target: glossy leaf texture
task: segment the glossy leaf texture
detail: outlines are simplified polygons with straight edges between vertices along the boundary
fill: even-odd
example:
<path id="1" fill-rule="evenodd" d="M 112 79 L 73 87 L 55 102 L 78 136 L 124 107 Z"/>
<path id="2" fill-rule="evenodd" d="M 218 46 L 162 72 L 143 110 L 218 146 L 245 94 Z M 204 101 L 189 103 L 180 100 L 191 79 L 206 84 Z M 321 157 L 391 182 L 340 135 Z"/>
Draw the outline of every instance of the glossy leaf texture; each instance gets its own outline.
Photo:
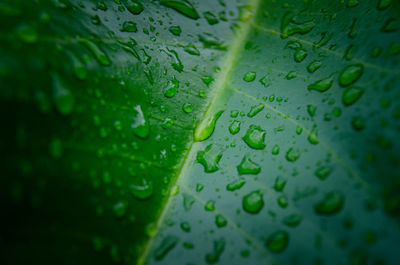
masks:
<path id="1" fill-rule="evenodd" d="M 140 258 L 150 237 L 156 232 L 156 223 L 192 140 L 196 121 L 202 117 L 211 85 L 219 69 L 220 61 L 240 20 L 239 3 L 198 2 L 193 6 L 201 15 L 201 19 L 194 19 L 181 14 L 164 2 L 127 0 L 105 1 L 44 0 L 38 1 L 22 1 L 4 1 L 0 4 L 1 22 L 0 66 L 2 134 L 1 149 L 2 159 L 1 198 L 3 231 L 1 238 L 3 253 L 0 258 L 1 264 L 108 264 L 112 263 L 133 264 Z M 203 12 L 221 13 L 220 23 L 212 25 L 204 17 Z"/>
<path id="2" fill-rule="evenodd" d="M 1 202 L 5 213 L 4 264 L 90 263 L 163 264 L 397 264 L 400 232 L 399 131 L 400 127 L 399 2 L 394 0 L 298 1 L 251 0 L 247 1 L 133 0 L 96 1 L 46 0 L 40 1 L 5 1 L 0 6 L 2 24 L 0 54 L 3 59 L 0 64 L 3 172 Z"/>

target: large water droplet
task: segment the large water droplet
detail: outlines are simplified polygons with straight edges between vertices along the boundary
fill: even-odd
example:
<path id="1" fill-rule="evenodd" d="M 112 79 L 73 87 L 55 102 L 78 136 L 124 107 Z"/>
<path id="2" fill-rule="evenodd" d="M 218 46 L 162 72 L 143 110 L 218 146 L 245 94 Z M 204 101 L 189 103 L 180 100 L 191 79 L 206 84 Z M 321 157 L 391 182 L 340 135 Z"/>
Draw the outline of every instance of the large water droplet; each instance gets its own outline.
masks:
<path id="1" fill-rule="evenodd" d="M 240 128 L 241 122 L 237 120 L 235 120 L 230 124 L 229 129 L 230 133 L 233 135 L 237 134 L 240 130 Z"/>
<path id="2" fill-rule="evenodd" d="M 142 110 L 140 105 L 138 105 L 133 108 L 134 113 L 133 116 L 133 121 L 131 125 L 131 127 L 133 130 L 134 134 L 141 138 L 147 138 L 150 132 L 150 125 L 148 120 L 144 114 Z"/>
<path id="3" fill-rule="evenodd" d="M 237 168 L 239 175 L 250 174 L 256 174 L 260 173 L 261 169 L 261 167 L 256 163 L 246 156 L 244 156 L 241 162 L 237 167 Z"/>
<path id="4" fill-rule="evenodd" d="M 264 143 L 266 131 L 262 129 L 259 126 L 255 125 L 251 125 L 246 133 L 246 134 L 242 139 L 245 141 L 248 146 L 254 149 L 264 149 L 266 145 Z"/>
<path id="5" fill-rule="evenodd" d="M 284 15 L 281 21 L 281 27 L 280 27 L 282 35 L 281 34 L 282 38 L 285 38 L 292 35 L 296 33 L 303 34 L 305 34 L 309 32 L 314 28 L 315 24 L 312 20 L 301 21 L 301 19 L 293 14 L 289 12 Z"/>
<path id="6" fill-rule="evenodd" d="M 260 104 L 252 106 L 248 114 L 246 115 L 251 118 L 252 117 L 253 117 L 263 110 L 265 106 L 263 105 L 265 104 Z"/>
<path id="7" fill-rule="evenodd" d="M 247 212 L 253 214 L 260 212 L 264 205 L 263 196 L 262 192 L 260 190 L 256 190 L 256 191 L 251 192 L 243 197 L 243 203 L 242 201 L 243 207 L 243 209 Z"/>
<path id="8" fill-rule="evenodd" d="M 211 136 L 214 131 L 216 123 L 218 119 L 222 114 L 225 110 L 222 110 L 215 113 L 215 114 L 208 117 L 196 128 L 194 137 L 195 141 L 203 141 L 207 139 Z"/>
<path id="9" fill-rule="evenodd" d="M 135 15 L 137 15 L 141 13 L 144 9 L 143 10 L 143 5 L 137 0 L 125 0 L 124 3 L 125 7 L 127 8 L 129 12 Z"/>
<path id="10" fill-rule="evenodd" d="M 349 65 L 344 68 L 341 72 L 339 76 L 339 82 L 341 86 L 347 86 L 353 83 L 359 79 L 363 73 L 363 70 L 364 68 L 362 64 L 352 64 L 354 65 Z"/>
<path id="11" fill-rule="evenodd" d="M 331 76 L 317 81 L 309 85 L 308 86 L 308 90 L 315 90 L 320 92 L 324 92 L 328 90 L 332 85 L 333 83 L 333 77 Z"/>
<path id="12" fill-rule="evenodd" d="M 199 17 L 199 15 L 196 10 L 190 2 L 186 0 L 160 0 L 160 4 L 168 7 L 172 8 L 178 12 L 190 18 L 194 19 L 198 19 Z"/>
<path id="13" fill-rule="evenodd" d="M 353 104 L 362 96 L 363 92 L 363 90 L 357 87 L 347 87 L 343 93 L 342 98 L 342 100 L 344 105 L 349 106 Z"/>
<path id="14" fill-rule="evenodd" d="M 142 179 L 142 183 L 138 185 L 134 184 L 133 184 L 129 186 L 131 192 L 134 197 L 138 199 L 143 200 L 150 198 L 153 194 L 153 183 L 151 182 L 149 182 L 144 179 Z"/>
<path id="15" fill-rule="evenodd" d="M 287 151 L 286 156 L 287 161 L 292 162 L 294 162 L 298 160 L 301 154 L 299 150 L 295 148 L 292 147 Z"/>
<path id="16" fill-rule="evenodd" d="M 317 214 L 324 215 L 332 215 L 338 213 L 343 207 L 345 201 L 345 197 L 342 192 L 337 191 L 333 191 L 326 194 L 322 200 L 314 206 L 314 209 Z"/>
<path id="17" fill-rule="evenodd" d="M 212 144 L 211 144 L 206 147 L 204 151 L 198 151 L 197 154 L 197 162 L 203 165 L 204 167 L 205 172 L 210 173 L 217 171 L 219 169 L 219 165 L 218 164 L 220 160 L 222 157 L 222 153 L 219 148 L 215 147 L 214 146 L 214 149 Z"/>

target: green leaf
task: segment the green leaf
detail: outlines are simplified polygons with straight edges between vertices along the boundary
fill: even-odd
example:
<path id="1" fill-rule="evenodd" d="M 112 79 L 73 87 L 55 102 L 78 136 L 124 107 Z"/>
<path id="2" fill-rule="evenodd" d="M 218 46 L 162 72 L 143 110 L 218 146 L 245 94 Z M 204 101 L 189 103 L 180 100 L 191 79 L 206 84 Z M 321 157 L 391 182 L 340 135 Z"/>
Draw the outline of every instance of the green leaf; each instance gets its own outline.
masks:
<path id="1" fill-rule="evenodd" d="M 111 264 L 376 264 L 396 264 L 399 259 L 398 248 L 400 207 L 399 156 L 400 100 L 399 33 L 398 20 L 400 7 L 398 1 L 295 1 L 251 0 L 247 1 L 139 0 L 89 1 L 67 0 L 15 1 L 7 0 L 0 4 L 1 21 L 0 68 L 3 178 L 1 199 L 4 218 L 4 264 Z"/>

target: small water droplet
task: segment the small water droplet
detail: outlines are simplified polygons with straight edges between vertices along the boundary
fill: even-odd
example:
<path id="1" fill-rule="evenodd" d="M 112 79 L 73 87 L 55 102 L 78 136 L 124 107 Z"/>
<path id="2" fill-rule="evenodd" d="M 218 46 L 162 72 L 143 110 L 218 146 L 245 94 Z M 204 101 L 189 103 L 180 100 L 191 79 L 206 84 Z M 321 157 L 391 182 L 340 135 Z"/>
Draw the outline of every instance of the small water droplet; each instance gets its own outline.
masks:
<path id="1" fill-rule="evenodd" d="M 346 6 L 350 8 L 353 7 L 357 6 L 359 5 L 359 1 L 357 0 L 347 0 L 347 2 Z"/>
<path id="2" fill-rule="evenodd" d="M 333 77 L 331 76 L 317 81 L 309 85 L 308 86 L 308 90 L 313 90 L 321 92 L 325 92 L 326 91 L 332 86 L 333 82 Z"/>
<path id="3" fill-rule="evenodd" d="M 332 172 L 333 171 L 332 167 L 326 166 L 322 166 L 318 168 L 317 168 L 314 173 L 316 177 L 320 179 L 320 180 L 324 180 L 328 178 L 328 177 Z"/>
<path id="4" fill-rule="evenodd" d="M 256 77 L 256 73 L 254 72 L 250 72 L 252 71 L 248 72 L 243 76 L 243 80 L 247 82 L 251 82 L 255 80 Z"/>
<path id="5" fill-rule="evenodd" d="M 205 259 L 207 263 L 212 264 L 214 264 L 218 262 L 220 257 L 223 252 L 225 248 L 225 240 L 222 238 L 221 238 L 217 240 L 214 240 L 213 248 L 213 252 L 211 253 L 206 254 L 206 255 Z"/>
<path id="6" fill-rule="evenodd" d="M 215 222 L 217 226 L 217 227 L 222 228 L 220 227 L 224 227 L 226 226 L 228 222 L 224 216 L 220 214 L 217 214 L 216 217 Z"/>
<path id="7" fill-rule="evenodd" d="M 362 64 L 352 64 L 354 65 L 349 65 L 344 68 L 341 72 L 339 76 L 339 82 L 341 86 L 347 86 L 354 83 L 356 81 L 360 78 L 363 73 L 363 70 L 364 68 Z"/>
<path id="8" fill-rule="evenodd" d="M 318 60 L 315 60 L 311 61 L 307 67 L 307 71 L 310 73 L 314 73 L 317 70 L 322 66 L 322 62 Z"/>
<path id="9" fill-rule="evenodd" d="M 338 213 L 343 207 L 345 201 L 345 197 L 342 192 L 337 191 L 333 191 L 326 194 L 322 200 L 314 206 L 314 209 L 317 214 L 324 215 L 332 215 Z"/>
<path id="10" fill-rule="evenodd" d="M 354 87 L 350 86 L 352 87 L 347 87 L 343 93 L 342 98 L 343 104 L 347 106 L 349 106 L 353 104 L 362 96 L 363 92 L 363 90 L 357 87 Z"/>
<path id="11" fill-rule="evenodd" d="M 138 185 L 134 184 L 130 185 L 129 187 L 132 194 L 135 198 L 141 200 L 145 200 L 149 198 L 153 195 L 153 183 L 148 181 L 144 179 L 143 178 L 141 184 Z"/>
<path id="12" fill-rule="evenodd" d="M 204 12 L 203 11 L 203 15 L 206 20 L 207 20 L 208 24 L 213 25 L 218 23 L 219 21 L 216 16 L 212 13 L 208 11 Z"/>
<path id="13" fill-rule="evenodd" d="M 180 36 L 180 35 L 182 31 L 179 25 L 175 26 L 171 26 L 170 25 L 169 30 L 172 34 L 176 36 Z"/>
<path id="14" fill-rule="evenodd" d="M 313 128 L 310 132 L 307 139 L 308 139 L 308 140 L 311 144 L 315 144 L 314 145 L 319 143 L 318 134 L 318 132 L 316 128 Z"/>
<path id="15" fill-rule="evenodd" d="M 226 189 L 229 191 L 234 191 L 240 189 L 246 182 L 244 178 L 240 178 L 236 180 L 228 184 L 227 183 Z"/>
<path id="16" fill-rule="evenodd" d="M 205 206 L 205 210 L 208 211 L 214 211 L 215 209 L 215 202 L 214 200 L 210 200 L 206 202 Z"/>
<path id="17" fill-rule="evenodd" d="M 281 34 L 282 38 L 287 38 L 287 37 L 297 33 L 301 34 L 305 34 L 309 32 L 314 28 L 316 24 L 311 20 L 303 20 L 294 14 L 289 12 L 282 17 L 281 23 L 281 27 L 280 27 L 282 35 Z"/>
<path id="18" fill-rule="evenodd" d="M 243 209 L 247 212 L 251 214 L 256 214 L 259 212 L 260 212 L 264 205 L 263 196 L 262 192 L 260 190 L 256 190 L 256 191 L 251 192 L 243 197 L 243 203 L 242 201 L 243 207 Z"/>
<path id="19" fill-rule="evenodd" d="M 162 260 L 177 244 L 179 240 L 178 237 L 171 235 L 167 235 L 161 242 L 155 250 L 154 255 L 155 259 L 158 260 Z"/>
<path id="20" fill-rule="evenodd" d="M 137 32 L 137 24 L 131 21 L 125 21 L 123 24 L 121 29 L 120 30 L 120 31 L 125 32 Z"/>
<path id="21" fill-rule="evenodd" d="M 298 214 L 292 214 L 283 218 L 282 222 L 289 227 L 297 227 L 301 223 L 303 218 L 302 215 Z"/>
<path id="22" fill-rule="evenodd" d="M 301 154 L 299 150 L 296 148 L 291 147 L 288 151 L 287 150 L 286 157 L 287 161 L 292 162 L 294 162 L 298 160 Z"/>
<path id="23" fill-rule="evenodd" d="M 267 248 L 271 251 L 275 253 L 277 253 L 281 252 L 286 249 L 287 246 L 289 242 L 289 235 L 286 231 L 280 230 L 278 231 L 277 231 L 268 237 L 266 244 Z"/>
<path id="24" fill-rule="evenodd" d="M 143 10 L 143 5 L 137 0 L 126 0 L 123 2 L 125 6 L 128 10 L 128 11 L 134 15 L 137 15 L 141 13 L 144 9 Z"/>
<path id="25" fill-rule="evenodd" d="M 237 134 L 240 130 L 240 128 L 241 122 L 237 120 L 235 120 L 230 124 L 229 129 L 230 133 L 233 135 Z"/>
<path id="26" fill-rule="evenodd" d="M 252 117 L 253 117 L 263 110 L 265 106 L 263 106 L 265 105 L 260 103 L 260 104 L 252 106 L 249 112 L 248 112 L 247 116 L 251 118 Z"/>
<path id="27" fill-rule="evenodd" d="M 252 174 L 256 175 L 257 174 L 261 172 L 261 167 L 256 163 L 246 156 L 244 156 L 237 168 L 239 175 Z"/>
<path id="28" fill-rule="evenodd" d="M 74 109 L 75 105 L 75 98 L 69 89 L 65 86 L 57 75 L 53 75 L 53 100 L 56 107 L 59 112 L 63 115 L 68 115 L 72 113 Z"/>
<path id="29" fill-rule="evenodd" d="M 167 86 L 163 89 L 164 91 L 164 96 L 168 98 L 171 98 L 175 96 L 178 90 L 179 86 L 179 81 L 174 77 L 173 79 L 168 81 Z"/>

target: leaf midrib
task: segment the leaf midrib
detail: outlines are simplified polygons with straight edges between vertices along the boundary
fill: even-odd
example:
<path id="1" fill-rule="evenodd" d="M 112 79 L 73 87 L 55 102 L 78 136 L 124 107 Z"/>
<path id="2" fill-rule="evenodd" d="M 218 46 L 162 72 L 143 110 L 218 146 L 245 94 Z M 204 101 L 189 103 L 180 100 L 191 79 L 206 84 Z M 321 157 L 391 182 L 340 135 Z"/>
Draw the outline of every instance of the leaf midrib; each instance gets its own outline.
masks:
<path id="1" fill-rule="evenodd" d="M 213 115 L 214 109 L 221 95 L 226 88 L 234 67 L 238 59 L 238 55 L 241 51 L 246 41 L 252 26 L 251 26 L 258 13 L 261 0 L 250 0 L 249 7 L 252 12 L 251 18 L 241 24 L 242 26 L 233 39 L 224 60 L 222 69 L 219 75 L 215 81 L 209 96 L 210 100 L 205 110 L 202 121 L 198 125 L 196 130 L 200 130 L 206 126 L 207 117 Z M 192 159 L 197 152 L 198 146 L 193 145 L 195 142 L 193 136 L 189 142 L 186 154 L 181 158 L 180 165 L 173 183 L 178 183 L 187 175 L 186 172 L 191 163 Z M 154 239 L 157 233 L 150 237 L 141 255 L 138 260 L 138 265 L 143 265 L 147 260 L 153 245 Z M 160 209 L 161 209 L 157 223 L 157 231 L 163 223 L 172 202 L 172 196 L 170 196 L 165 203 Z"/>

